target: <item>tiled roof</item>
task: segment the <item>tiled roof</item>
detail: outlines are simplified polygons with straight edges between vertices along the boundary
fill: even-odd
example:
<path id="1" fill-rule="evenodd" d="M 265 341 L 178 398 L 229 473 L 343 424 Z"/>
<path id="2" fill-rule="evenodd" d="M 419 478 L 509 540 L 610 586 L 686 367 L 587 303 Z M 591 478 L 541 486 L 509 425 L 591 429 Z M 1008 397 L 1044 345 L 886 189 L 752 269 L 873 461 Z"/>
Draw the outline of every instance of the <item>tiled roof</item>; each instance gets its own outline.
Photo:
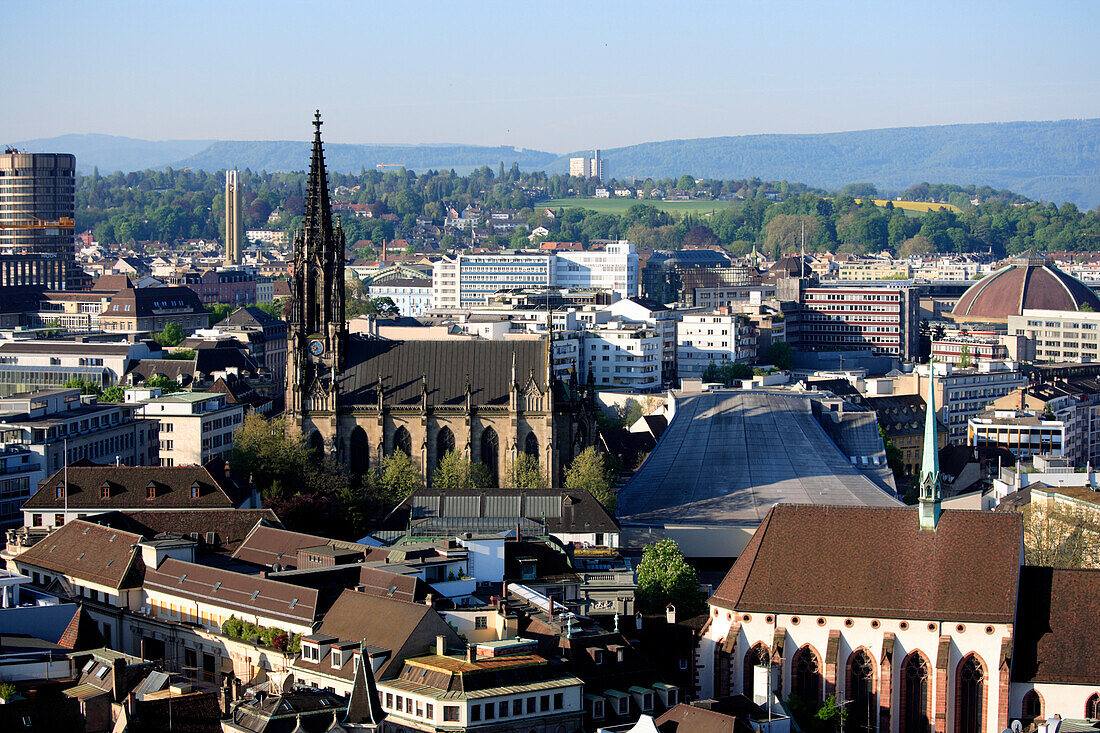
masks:
<path id="1" fill-rule="evenodd" d="M 75 651 L 81 651 L 104 646 L 105 642 L 96 623 L 88 616 L 82 603 L 76 609 L 71 620 L 57 642 L 58 646 Z"/>
<path id="2" fill-rule="evenodd" d="M 1054 266 L 1041 256 L 1030 256 L 1026 254 L 1010 261 L 1009 265 L 971 285 L 959 300 L 952 312 L 953 316 L 969 318 L 1005 318 L 1010 315 L 1019 315 L 1026 309 L 1076 311 L 1085 306 L 1090 310 L 1100 311 L 1100 300 L 1087 285 Z"/>
<path id="3" fill-rule="evenodd" d="M 298 551 L 303 548 L 323 546 L 331 546 L 343 549 L 361 550 L 365 557 L 373 548 L 355 543 L 331 539 L 321 536 L 291 531 L 278 527 L 261 524 L 254 526 L 234 553 L 234 558 L 257 565 L 270 567 L 279 564 L 282 568 L 297 567 Z"/>
<path id="4" fill-rule="evenodd" d="M 659 733 L 748 733 L 755 730 L 751 724 L 734 716 L 719 712 L 681 703 L 668 710 L 654 721 Z"/>
<path id="5" fill-rule="evenodd" d="M 342 593 L 326 614 L 319 631 L 343 641 L 361 641 L 367 645 L 391 651 L 391 656 L 375 672 L 382 679 L 389 670 L 398 671 L 405 656 L 424 653 L 433 644 L 437 635 L 445 636 L 449 645 L 459 646 L 461 642 L 458 636 L 434 609 L 429 606 L 349 590 Z"/>
<path id="6" fill-rule="evenodd" d="M 280 526 L 280 521 L 271 509 L 217 509 L 198 512 L 187 509 L 169 509 L 165 510 L 131 511 L 117 511 L 91 516 L 88 521 L 141 535 L 150 539 L 165 533 L 180 534 L 186 536 L 198 535 L 199 551 L 219 553 L 233 553 L 241 544 L 249 533 L 257 526 Z"/>
<path id="7" fill-rule="evenodd" d="M 232 509 L 240 504 L 240 495 L 245 489 L 230 481 L 216 479 L 211 470 L 213 462 L 203 466 L 162 467 L 158 466 L 68 466 L 68 497 L 58 496 L 57 489 L 65 485 L 65 469 L 61 469 L 40 484 L 39 488 L 23 506 L 25 510 L 57 510 L 67 506 L 71 509 L 91 509 L 102 511 L 133 509 Z M 149 486 L 155 487 L 154 499 L 148 498 Z M 192 498 L 192 487 L 198 487 L 198 498 Z"/>
<path id="8" fill-rule="evenodd" d="M 770 511 L 712 597 L 711 604 L 735 610 L 787 613 L 941 619 L 979 622 L 1012 623 L 1015 613 L 1022 533 L 1019 514 L 944 510 L 934 531 L 921 530 L 915 508 L 897 508 L 777 504 Z"/>
<path id="9" fill-rule="evenodd" d="M 37 567 L 115 588 L 130 588 L 139 586 L 144 565 L 134 546 L 143 539 L 140 535 L 102 526 L 81 520 L 74 520 L 59 528 L 14 559 L 17 564 Z"/>
<path id="10" fill-rule="evenodd" d="M 468 378 L 474 405 L 508 405 L 514 358 L 516 380 L 524 386 L 532 375 L 540 390 L 546 391 L 546 345 L 542 339 L 505 341 L 467 340 L 427 340 L 393 341 L 354 338 L 348 339 L 341 388 L 349 404 L 374 404 L 377 400 L 376 391 L 379 375 L 383 380 L 384 399 L 387 404 L 419 404 L 422 395 L 421 376 L 426 377 L 429 405 L 463 405 Z"/>
<path id="11" fill-rule="evenodd" d="M 1097 639 L 1095 620 L 1100 599 L 1100 570 L 1064 569 L 1025 566 L 1021 570 L 1018 611 L 1012 667 L 1013 681 L 1026 683 L 1095 684 L 1100 678 L 1100 644 Z"/>
<path id="12" fill-rule="evenodd" d="M 249 575 L 166 557 L 156 569 L 146 568 L 144 587 L 149 590 L 216 605 L 248 614 L 256 614 L 278 621 L 311 626 L 319 614 L 317 590 L 267 579 L 256 575 Z"/>

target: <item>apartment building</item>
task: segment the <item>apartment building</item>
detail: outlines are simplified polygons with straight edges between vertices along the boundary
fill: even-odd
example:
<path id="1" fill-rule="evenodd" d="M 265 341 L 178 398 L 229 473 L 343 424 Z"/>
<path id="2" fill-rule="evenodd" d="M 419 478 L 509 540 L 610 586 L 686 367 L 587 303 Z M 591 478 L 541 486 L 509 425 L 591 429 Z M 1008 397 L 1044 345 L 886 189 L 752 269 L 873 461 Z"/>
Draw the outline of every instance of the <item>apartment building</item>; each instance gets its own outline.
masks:
<path id="1" fill-rule="evenodd" d="M 373 282 L 366 287 L 371 298 L 387 297 L 391 299 L 397 308 L 400 316 L 407 317 L 417 317 L 423 315 L 432 308 L 433 292 L 432 280 L 428 278 L 393 278 L 378 282 Z"/>
<path id="2" fill-rule="evenodd" d="M 639 261 L 633 244 L 625 239 L 608 243 L 601 249 L 557 252 L 555 258 L 554 286 L 565 288 L 589 288 L 610 290 L 625 298 L 636 297 L 639 293 Z"/>
<path id="3" fill-rule="evenodd" d="M 1025 352 L 1017 357 L 1023 360 L 1063 362 L 1084 362 L 1100 360 L 1100 313 L 1081 311 L 1025 310 L 1019 315 L 1009 315 L 1007 319 L 1008 337 L 1023 336 Z"/>
<path id="4" fill-rule="evenodd" d="M 603 311 L 615 317 L 631 321 L 648 323 L 657 331 L 661 341 L 661 372 L 663 385 L 671 385 L 676 376 L 677 339 L 678 312 L 662 304 L 647 298 L 635 297 L 624 298 L 604 307 Z"/>
<path id="5" fill-rule="evenodd" d="M 911 277 L 912 269 L 907 261 L 883 260 L 853 260 L 837 264 L 837 279 L 845 281 L 903 280 L 907 280 Z"/>
<path id="6" fill-rule="evenodd" d="M 159 332 L 170 323 L 178 323 L 185 333 L 209 326 L 209 315 L 198 295 L 191 288 L 179 286 L 167 287 L 135 288 L 131 284 L 113 295 L 108 308 L 99 316 L 99 326 L 103 331 L 121 333 L 148 333 Z"/>
<path id="7" fill-rule="evenodd" d="M 969 420 L 984 410 L 994 401 L 1027 384 L 1027 378 L 1012 360 L 979 363 L 974 367 L 965 369 L 944 363 L 934 363 L 936 397 L 941 423 L 947 427 L 948 443 L 958 445 L 966 444 Z M 901 395 L 906 394 L 927 395 L 929 373 L 927 364 L 915 368 L 911 373 L 899 376 L 894 381 L 892 394 Z"/>
<path id="8" fill-rule="evenodd" d="M 725 308 L 712 311 L 679 311 L 680 318 L 677 334 L 677 362 L 678 376 L 682 379 L 700 379 L 710 363 L 719 364 L 724 361 L 751 364 L 757 360 L 756 330 L 747 317 Z"/>
<path id="9" fill-rule="evenodd" d="M 866 351 L 875 356 L 891 356 L 903 361 L 914 360 L 919 352 L 919 301 L 916 288 L 909 286 L 863 286 L 847 283 L 842 285 L 809 287 L 802 290 L 797 347 L 810 351 L 824 351 L 847 350 Z"/>
<path id="10" fill-rule="evenodd" d="M 595 385 L 642 390 L 660 389 L 662 379 L 662 335 L 647 323 L 616 319 L 601 323 L 593 323 L 586 326 L 583 342 L 583 353 L 579 370 L 582 381 L 588 379 L 590 373 Z"/>
<path id="11" fill-rule="evenodd" d="M 976 447 L 987 447 L 994 446 L 1006 448 L 1018 459 L 1028 459 L 1040 455 L 1062 456 L 1066 442 L 1067 426 L 1062 420 L 1048 419 L 1041 411 L 991 408 L 968 420 L 967 444 Z"/>
<path id="12" fill-rule="evenodd" d="M 18 526 L 23 522 L 22 506 L 37 488 L 39 482 L 45 478 L 45 471 L 36 455 L 24 447 L 13 445 L 0 449 L 0 528 Z"/>
<path id="13" fill-rule="evenodd" d="M 433 309 L 458 309 L 486 305 L 500 290 L 560 287 L 606 289 L 627 298 L 638 293 L 638 260 L 632 243 L 620 241 L 607 244 L 603 250 L 573 251 L 545 253 L 463 254 L 441 260 L 433 265 L 432 284 Z"/>
<path id="14" fill-rule="evenodd" d="M 59 470 L 65 463 L 85 459 L 98 463 L 107 463 L 131 466 L 147 466 L 157 463 L 156 422 L 136 416 L 134 405 L 96 402 L 94 397 L 81 396 L 79 389 L 71 388 L 14 394 L 0 399 L 0 446 L 25 449 L 36 456 L 40 466 L 49 474 Z"/>
<path id="15" fill-rule="evenodd" d="M 967 358 L 971 365 L 983 361 L 997 361 L 1016 357 L 1001 338 L 991 335 L 956 335 L 934 340 L 931 344 L 931 353 L 935 361 L 958 365 Z"/>
<path id="16" fill-rule="evenodd" d="M 180 392 L 161 396 L 159 388 L 149 389 L 130 389 L 126 391 L 126 402 L 137 406 L 138 416 L 158 422 L 158 448 L 160 465 L 167 467 L 190 465 L 202 465 L 215 458 L 227 459 L 232 451 L 233 434 L 243 421 L 246 406 L 238 403 L 228 404 L 224 393 L 206 392 Z"/>

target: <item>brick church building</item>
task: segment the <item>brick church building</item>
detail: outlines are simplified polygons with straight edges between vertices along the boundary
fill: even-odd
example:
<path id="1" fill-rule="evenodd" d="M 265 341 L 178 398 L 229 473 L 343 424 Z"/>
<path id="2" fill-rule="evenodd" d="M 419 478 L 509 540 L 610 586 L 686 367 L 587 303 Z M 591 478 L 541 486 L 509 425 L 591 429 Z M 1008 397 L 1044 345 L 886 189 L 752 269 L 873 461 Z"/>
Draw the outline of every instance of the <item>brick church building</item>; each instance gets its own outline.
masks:
<path id="1" fill-rule="evenodd" d="M 1022 517 L 1014 512 L 941 511 L 934 406 L 930 392 L 918 509 L 780 504 L 773 507 L 710 600 L 697 660 L 702 697 L 742 693 L 760 699 L 769 687 L 783 701 L 795 696 L 814 705 L 832 694 L 847 710 L 844 731 L 868 733 L 1001 733 L 1017 719 L 1025 726 L 1049 716 L 1096 719 L 1100 716 L 1100 646 L 1093 623 L 1100 598 L 1100 572 L 1023 566 Z"/>

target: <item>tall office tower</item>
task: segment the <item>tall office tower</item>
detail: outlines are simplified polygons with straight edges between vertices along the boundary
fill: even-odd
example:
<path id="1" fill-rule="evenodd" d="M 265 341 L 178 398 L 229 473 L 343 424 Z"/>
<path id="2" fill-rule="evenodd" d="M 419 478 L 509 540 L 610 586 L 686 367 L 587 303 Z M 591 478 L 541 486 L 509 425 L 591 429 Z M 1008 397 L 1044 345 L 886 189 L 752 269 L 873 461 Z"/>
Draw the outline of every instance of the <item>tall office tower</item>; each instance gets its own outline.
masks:
<path id="1" fill-rule="evenodd" d="M 9 147 L 0 158 L 0 254 L 4 260 L 0 274 L 0 286 L 34 286 L 55 289 L 74 287 L 84 279 L 82 270 L 75 265 L 74 253 L 75 181 L 75 156 L 68 154 L 46 153 L 21 153 Z"/>
<path id="2" fill-rule="evenodd" d="M 225 261 L 226 265 L 238 265 L 241 261 L 241 251 L 240 246 L 242 235 L 242 229 L 240 217 L 240 203 L 238 177 L 238 173 L 236 169 L 226 171 L 225 196 L 225 244 L 226 248 Z"/>
<path id="3" fill-rule="evenodd" d="M 600 155 L 600 151 L 596 148 L 593 152 L 593 156 L 590 160 L 590 169 L 588 173 L 589 177 L 601 181 L 603 177 L 603 161 Z"/>
<path id="4" fill-rule="evenodd" d="M 581 157 L 570 158 L 570 166 L 569 175 L 573 177 L 584 178 L 588 176 L 589 164 L 589 159 L 585 156 Z"/>

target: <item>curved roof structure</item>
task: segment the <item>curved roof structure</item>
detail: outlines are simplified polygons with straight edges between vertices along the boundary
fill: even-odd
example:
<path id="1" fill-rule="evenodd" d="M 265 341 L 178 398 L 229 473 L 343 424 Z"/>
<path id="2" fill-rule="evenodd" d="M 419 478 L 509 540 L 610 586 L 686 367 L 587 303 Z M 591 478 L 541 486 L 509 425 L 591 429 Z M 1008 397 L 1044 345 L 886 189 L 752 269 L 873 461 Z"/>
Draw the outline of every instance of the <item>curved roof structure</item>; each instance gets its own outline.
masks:
<path id="1" fill-rule="evenodd" d="M 1003 321 L 1010 315 L 1019 315 L 1026 309 L 1077 311 L 1083 307 L 1100 312 L 1100 299 L 1087 285 L 1056 267 L 1043 255 L 1029 251 L 1010 260 L 1008 265 L 972 285 L 959 300 L 951 314 L 957 320 Z"/>
<path id="2" fill-rule="evenodd" d="M 809 397 L 750 391 L 716 391 L 678 395 L 677 412 L 654 451 L 619 493 L 619 514 L 622 524 L 735 524 L 754 528 L 776 502 L 816 504 L 897 507 L 901 503 L 871 478 L 876 469 L 888 471 L 873 415 L 840 429 L 839 437 L 853 455 L 842 449 L 814 417 Z"/>

